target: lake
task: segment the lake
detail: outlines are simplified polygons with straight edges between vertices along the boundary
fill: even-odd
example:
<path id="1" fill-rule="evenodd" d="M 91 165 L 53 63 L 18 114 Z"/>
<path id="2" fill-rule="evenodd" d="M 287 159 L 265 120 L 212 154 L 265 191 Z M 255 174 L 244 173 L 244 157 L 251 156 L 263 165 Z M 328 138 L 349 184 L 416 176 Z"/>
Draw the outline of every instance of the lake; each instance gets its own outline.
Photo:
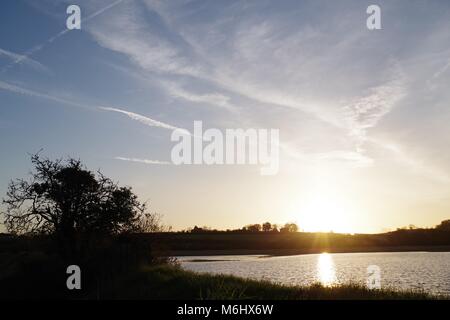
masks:
<path id="1" fill-rule="evenodd" d="M 450 252 L 385 252 L 381 253 L 340 253 L 330 254 L 326 253 L 289 256 L 232 255 L 222 256 L 201 256 L 177 257 L 184 269 L 202 273 L 226 274 L 255 279 L 262 279 L 289 285 L 308 285 L 319 282 L 325 285 L 340 284 L 354 282 L 365 284 L 369 276 L 373 280 L 374 275 L 372 270 L 379 271 L 379 277 L 375 275 L 382 287 L 391 287 L 399 289 L 413 289 L 424 290 L 429 293 L 450 295 Z"/>

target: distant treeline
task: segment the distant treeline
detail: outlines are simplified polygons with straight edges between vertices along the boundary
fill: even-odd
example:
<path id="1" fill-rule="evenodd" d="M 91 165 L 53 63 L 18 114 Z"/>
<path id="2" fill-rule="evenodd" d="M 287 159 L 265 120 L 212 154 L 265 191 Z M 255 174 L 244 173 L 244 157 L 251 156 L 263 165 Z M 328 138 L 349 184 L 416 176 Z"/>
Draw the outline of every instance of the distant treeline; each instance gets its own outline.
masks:
<path id="1" fill-rule="evenodd" d="M 268 222 L 260 224 L 250 224 L 238 229 L 228 229 L 224 230 L 214 229 L 207 226 L 199 227 L 195 226 L 179 232 L 186 233 L 217 233 L 221 232 L 232 233 L 250 233 L 261 232 L 282 233 L 286 233 L 299 232 L 300 230 L 299 226 L 295 223 L 287 223 L 281 226 Z M 428 230 L 432 229 L 441 230 L 445 230 L 450 231 L 450 219 L 443 221 L 438 225 L 433 228 L 419 228 L 414 225 L 410 224 L 409 226 L 397 229 L 397 231 L 404 230 Z"/>
<path id="2" fill-rule="evenodd" d="M 213 229 L 209 227 L 205 226 L 201 227 L 195 226 L 186 230 L 180 232 L 191 233 L 224 232 L 234 233 L 269 232 L 276 233 L 280 232 L 282 233 L 295 232 L 299 232 L 299 227 L 294 223 L 287 223 L 281 226 L 268 222 L 260 224 L 250 224 L 238 229 L 229 229 L 223 230 Z"/>
<path id="3" fill-rule="evenodd" d="M 411 226 L 400 228 L 395 231 L 377 234 L 347 234 L 331 233 L 291 232 L 285 231 L 281 232 L 281 228 L 276 231 L 263 231 L 262 225 L 258 228 L 250 228 L 246 227 L 241 229 L 224 231 L 201 228 L 196 228 L 183 232 L 171 232 L 142 234 L 143 239 L 151 238 L 156 240 L 175 255 L 226 254 L 293 254 L 327 252 L 358 252 L 381 251 L 450 251 L 450 220 L 446 220 L 433 228 L 418 228 Z"/>

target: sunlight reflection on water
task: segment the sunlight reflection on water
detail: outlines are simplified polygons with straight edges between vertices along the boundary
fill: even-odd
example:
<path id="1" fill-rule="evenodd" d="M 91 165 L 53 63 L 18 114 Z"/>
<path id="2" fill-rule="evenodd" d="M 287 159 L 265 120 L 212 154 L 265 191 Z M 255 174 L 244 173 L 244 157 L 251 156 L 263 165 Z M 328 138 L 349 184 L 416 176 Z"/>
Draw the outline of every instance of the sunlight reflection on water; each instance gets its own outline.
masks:
<path id="1" fill-rule="evenodd" d="M 334 263 L 333 259 L 331 255 L 327 253 L 323 253 L 318 256 L 317 265 L 317 277 L 320 283 L 324 285 L 325 286 L 329 286 L 335 283 L 336 281 L 336 272 Z"/>

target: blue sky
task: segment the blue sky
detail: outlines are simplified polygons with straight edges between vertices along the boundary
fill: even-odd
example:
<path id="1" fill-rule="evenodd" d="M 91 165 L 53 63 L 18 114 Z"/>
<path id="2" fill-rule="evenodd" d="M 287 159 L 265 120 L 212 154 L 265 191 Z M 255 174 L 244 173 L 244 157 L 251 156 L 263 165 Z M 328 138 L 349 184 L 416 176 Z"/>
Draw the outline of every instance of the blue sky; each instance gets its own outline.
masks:
<path id="1" fill-rule="evenodd" d="M 50 157 L 78 156 L 92 169 L 101 168 L 104 173 L 123 184 L 129 185 L 176 229 L 197 225 L 225 228 L 268 220 L 279 223 L 294 221 L 307 230 L 329 230 L 355 232 L 377 232 L 409 224 L 432 226 L 449 217 L 450 207 L 450 108 L 450 2 L 442 1 L 168 1 L 140 0 L 106 1 L 2 0 L 0 15 L 0 146 L 2 153 L 0 176 L 0 193 L 4 195 L 9 179 L 24 176 L 31 169 L 28 154 L 41 150 Z M 161 163 L 170 162 L 171 128 L 177 127 L 192 130 L 194 120 L 201 120 L 207 128 L 276 128 L 280 130 L 280 172 L 276 176 L 262 177 L 254 166 L 177 166 Z M 68 4 L 79 4 L 82 14 L 82 29 L 65 32 Z M 366 29 L 366 6 L 375 3 L 381 7 L 382 31 Z M 132 158 L 146 160 L 142 163 L 123 160 Z"/>

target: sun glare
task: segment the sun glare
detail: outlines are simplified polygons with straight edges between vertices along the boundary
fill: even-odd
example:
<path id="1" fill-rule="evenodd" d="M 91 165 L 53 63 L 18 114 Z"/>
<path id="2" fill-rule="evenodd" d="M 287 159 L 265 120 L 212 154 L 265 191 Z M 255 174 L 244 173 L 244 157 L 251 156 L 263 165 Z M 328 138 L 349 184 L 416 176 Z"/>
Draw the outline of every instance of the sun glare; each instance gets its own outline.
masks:
<path id="1" fill-rule="evenodd" d="M 334 262 L 331 255 L 327 253 L 323 253 L 319 255 L 317 265 L 317 277 L 321 284 L 325 286 L 329 286 L 336 282 L 336 273 L 335 269 Z"/>
<path id="2" fill-rule="evenodd" d="M 347 221 L 347 213 L 342 204 L 335 200 L 328 197 L 317 197 L 304 207 L 301 214 L 303 223 L 302 225 L 305 231 L 327 232 L 331 231 L 336 232 L 349 232 L 350 230 L 349 221 Z"/>
<path id="3" fill-rule="evenodd" d="M 302 230 L 308 232 L 326 232 L 351 233 L 355 233 L 355 211 L 352 205 L 352 199 L 348 195 L 343 193 L 337 186 L 323 186 L 316 188 L 309 197 L 304 198 L 293 204 L 289 210 L 289 217 L 297 222 Z"/>

